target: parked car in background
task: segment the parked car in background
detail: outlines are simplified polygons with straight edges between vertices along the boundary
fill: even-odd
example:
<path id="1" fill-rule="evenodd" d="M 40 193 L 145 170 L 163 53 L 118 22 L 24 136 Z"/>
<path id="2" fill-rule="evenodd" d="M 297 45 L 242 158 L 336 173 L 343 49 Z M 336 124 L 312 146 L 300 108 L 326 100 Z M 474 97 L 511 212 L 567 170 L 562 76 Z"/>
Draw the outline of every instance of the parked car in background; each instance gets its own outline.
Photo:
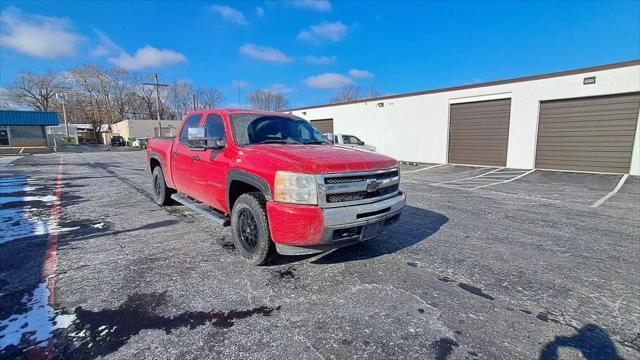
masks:
<path id="1" fill-rule="evenodd" d="M 272 112 L 237 110 L 206 110 L 188 113 L 179 126 L 175 139 L 149 138 L 147 153 L 147 165 L 152 177 L 154 201 L 161 206 L 173 199 L 214 221 L 224 225 L 231 224 L 233 241 L 239 254 L 255 265 L 264 264 L 275 251 L 284 255 L 297 255 L 323 252 L 375 238 L 384 228 L 398 220 L 405 203 L 405 193 L 399 188 L 400 176 L 397 160 L 383 155 L 331 144 L 308 121 L 292 115 Z"/>
<path id="2" fill-rule="evenodd" d="M 137 148 L 146 149 L 147 145 L 148 138 L 144 137 L 139 137 L 141 138 L 135 138 L 132 143 L 132 147 Z"/>
<path id="3" fill-rule="evenodd" d="M 111 138 L 110 146 L 126 146 L 127 142 L 125 138 L 124 140 L 124 137 L 117 135 L 116 135 Z"/>
<path id="4" fill-rule="evenodd" d="M 330 140 L 337 145 L 342 145 L 366 150 L 374 152 L 376 151 L 376 147 L 372 145 L 365 144 L 365 142 L 361 140 L 357 137 L 353 135 L 332 133 L 323 134 Z"/>

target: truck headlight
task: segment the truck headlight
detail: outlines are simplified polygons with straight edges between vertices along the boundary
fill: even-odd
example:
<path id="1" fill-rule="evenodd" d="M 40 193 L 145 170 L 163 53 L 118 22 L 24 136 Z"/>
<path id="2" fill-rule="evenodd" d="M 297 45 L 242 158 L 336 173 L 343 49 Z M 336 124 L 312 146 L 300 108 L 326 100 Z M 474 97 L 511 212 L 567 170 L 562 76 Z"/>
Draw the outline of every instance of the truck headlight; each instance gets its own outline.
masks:
<path id="1" fill-rule="evenodd" d="M 314 175 L 277 171 L 275 176 L 274 197 L 275 201 L 299 204 L 317 204 L 317 183 L 316 178 Z"/>

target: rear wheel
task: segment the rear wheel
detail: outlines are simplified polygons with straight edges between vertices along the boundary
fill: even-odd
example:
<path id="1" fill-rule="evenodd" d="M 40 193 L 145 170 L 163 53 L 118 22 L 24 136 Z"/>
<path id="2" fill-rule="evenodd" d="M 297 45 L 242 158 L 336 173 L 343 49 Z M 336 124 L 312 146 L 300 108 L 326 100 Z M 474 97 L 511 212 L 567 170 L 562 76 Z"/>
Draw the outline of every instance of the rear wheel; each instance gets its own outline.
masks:
<path id="1" fill-rule="evenodd" d="M 171 199 L 170 196 L 171 192 L 169 188 L 167 187 L 162 169 L 160 166 L 156 166 L 152 172 L 153 192 L 153 198 L 156 203 L 161 206 L 168 205 Z"/>
<path id="2" fill-rule="evenodd" d="M 239 196 L 233 207 L 231 215 L 231 226 L 234 243 L 240 254 L 244 258 L 254 265 L 263 265 L 271 258 L 274 253 L 274 245 L 270 236 L 267 218 L 265 210 L 265 201 L 263 196 L 259 193 L 247 193 Z"/>

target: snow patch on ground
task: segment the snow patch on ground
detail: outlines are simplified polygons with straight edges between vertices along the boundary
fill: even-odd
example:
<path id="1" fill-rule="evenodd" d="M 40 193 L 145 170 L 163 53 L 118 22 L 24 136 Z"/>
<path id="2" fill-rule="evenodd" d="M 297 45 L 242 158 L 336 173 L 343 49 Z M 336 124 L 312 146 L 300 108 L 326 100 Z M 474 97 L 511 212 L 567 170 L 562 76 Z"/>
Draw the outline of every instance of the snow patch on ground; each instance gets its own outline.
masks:
<path id="1" fill-rule="evenodd" d="M 20 192 L 32 191 L 37 189 L 36 187 L 32 187 L 28 186 L 25 187 L 21 186 L 9 186 L 5 187 L 0 187 L 0 194 L 8 194 Z"/>
<path id="2" fill-rule="evenodd" d="M 24 341 L 31 341 L 35 342 L 35 346 L 44 347 L 46 346 L 54 330 L 69 327 L 77 317 L 74 315 L 66 315 L 60 314 L 48 304 L 49 292 L 46 283 L 41 283 L 33 292 L 31 296 L 27 296 L 21 301 L 27 305 L 27 312 L 20 314 L 13 314 L 8 318 L 0 321 L 0 351 L 11 345 L 15 346 Z"/>
<path id="3" fill-rule="evenodd" d="M 59 227 L 58 222 L 50 220 L 48 217 L 50 209 L 36 209 L 29 207 L 21 207 L 3 208 L 1 204 L 31 201 L 41 201 L 50 203 L 56 200 L 55 195 L 48 195 L 46 196 L 34 196 L 12 197 L 4 196 L 0 197 L 0 227 L 3 231 L 0 232 L 0 244 L 22 238 L 38 235 L 45 235 L 53 232 L 60 233 L 66 232 L 78 229 L 77 227 L 71 228 L 63 228 Z M 28 180 L 25 176 L 0 177 L 0 193 L 22 192 L 33 191 L 33 187 L 28 186 Z M 47 216 L 42 216 L 43 212 Z"/>
<path id="4" fill-rule="evenodd" d="M 101 229 L 103 228 L 105 224 L 103 223 L 99 223 L 91 225 L 91 227 Z"/>
<path id="5" fill-rule="evenodd" d="M 8 203 L 17 202 L 39 201 L 46 202 L 53 202 L 57 198 L 53 195 L 47 195 L 45 196 L 33 196 L 11 197 L 4 197 L 0 198 L 0 205 Z"/>

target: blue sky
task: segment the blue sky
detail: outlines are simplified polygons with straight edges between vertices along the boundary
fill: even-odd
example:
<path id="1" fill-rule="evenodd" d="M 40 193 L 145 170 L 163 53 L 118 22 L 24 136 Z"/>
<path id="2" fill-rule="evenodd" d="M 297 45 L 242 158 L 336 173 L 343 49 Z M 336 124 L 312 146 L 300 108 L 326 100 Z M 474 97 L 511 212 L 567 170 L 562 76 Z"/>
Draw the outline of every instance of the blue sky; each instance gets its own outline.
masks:
<path id="1" fill-rule="evenodd" d="M 195 85 L 215 86 L 224 92 L 226 105 L 238 103 L 238 87 L 243 101 L 247 92 L 256 89 L 269 89 L 284 92 L 293 107 L 327 103 L 340 87 L 352 83 L 362 88 L 376 87 L 381 94 L 402 93 L 572 69 L 640 58 L 640 1 L 515 2 L 357 1 L 232 1 L 214 2 L 186 1 L 176 2 L 36 1 L 30 2 L 1 0 L 0 5 L 0 86 L 7 86 L 19 71 L 43 72 L 49 69 L 57 71 L 86 63 L 123 66 L 147 74 L 157 71 L 162 82 L 189 80 Z"/>

